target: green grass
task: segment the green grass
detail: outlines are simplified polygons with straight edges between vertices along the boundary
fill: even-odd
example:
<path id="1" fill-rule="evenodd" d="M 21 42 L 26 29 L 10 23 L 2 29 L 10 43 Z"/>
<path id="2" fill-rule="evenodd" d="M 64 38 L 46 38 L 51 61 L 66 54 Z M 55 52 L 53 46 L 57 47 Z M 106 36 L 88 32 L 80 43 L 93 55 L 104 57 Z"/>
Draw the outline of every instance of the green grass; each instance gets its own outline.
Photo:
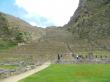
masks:
<path id="1" fill-rule="evenodd" d="M 34 74 L 31 76 L 24 79 L 18 82 L 110 82 L 110 65 L 108 64 L 94 64 L 96 65 L 92 64 L 75 64 L 77 65 L 73 64 L 75 65 L 52 65 L 46 69 L 38 73 Z"/>
<path id="2" fill-rule="evenodd" d="M 0 65 L 0 69 L 9 69 L 7 70 L 15 69 L 19 66 L 16 65 Z"/>
<path id="3" fill-rule="evenodd" d="M 16 46 L 16 44 L 14 43 L 12 43 L 8 41 L 4 41 L 0 39 L 0 51 L 3 51 Z"/>

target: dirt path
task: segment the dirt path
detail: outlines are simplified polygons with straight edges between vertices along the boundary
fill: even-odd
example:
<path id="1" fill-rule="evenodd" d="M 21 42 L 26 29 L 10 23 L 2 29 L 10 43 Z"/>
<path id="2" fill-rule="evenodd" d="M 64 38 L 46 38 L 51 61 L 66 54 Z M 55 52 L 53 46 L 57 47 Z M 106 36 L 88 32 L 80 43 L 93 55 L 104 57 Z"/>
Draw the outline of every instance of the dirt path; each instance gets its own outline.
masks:
<path id="1" fill-rule="evenodd" d="M 21 74 L 14 76 L 10 77 L 0 81 L 1 82 L 16 82 L 29 76 L 33 74 L 42 70 L 46 68 L 50 65 L 50 62 L 47 62 L 45 63 L 40 66 L 39 66 L 34 69 Z"/>

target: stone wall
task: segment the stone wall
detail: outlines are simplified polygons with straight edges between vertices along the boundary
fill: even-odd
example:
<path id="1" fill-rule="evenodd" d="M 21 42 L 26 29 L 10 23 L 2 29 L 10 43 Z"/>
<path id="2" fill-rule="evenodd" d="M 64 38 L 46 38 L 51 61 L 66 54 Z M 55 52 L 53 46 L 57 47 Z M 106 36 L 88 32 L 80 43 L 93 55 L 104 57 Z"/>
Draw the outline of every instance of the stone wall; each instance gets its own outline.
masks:
<path id="1" fill-rule="evenodd" d="M 14 70 L 10 70 L 0 69 L 0 79 L 6 78 L 11 76 L 21 74 L 22 73 L 33 69 L 40 65 L 40 64 L 36 65 L 30 65 L 25 67 L 21 67 Z"/>
<path id="2" fill-rule="evenodd" d="M 60 56 L 59 60 L 58 58 L 57 61 L 54 63 L 63 64 L 80 64 L 80 63 L 84 64 L 88 63 L 86 64 L 110 64 L 110 56 L 94 55 L 88 55 L 84 56 L 82 55 L 78 55 L 74 56 L 76 55 L 72 56 L 72 55 L 65 58 L 64 56 Z"/>

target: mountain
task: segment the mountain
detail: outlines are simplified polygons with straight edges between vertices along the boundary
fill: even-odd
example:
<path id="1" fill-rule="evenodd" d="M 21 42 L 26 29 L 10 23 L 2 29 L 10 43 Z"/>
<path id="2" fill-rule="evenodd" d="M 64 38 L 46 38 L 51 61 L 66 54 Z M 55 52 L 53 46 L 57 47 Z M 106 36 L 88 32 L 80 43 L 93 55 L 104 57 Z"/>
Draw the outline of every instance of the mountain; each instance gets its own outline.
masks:
<path id="1" fill-rule="evenodd" d="M 110 40 L 110 9 L 109 11 L 110 5 L 110 0 L 80 0 L 79 6 L 75 13 L 71 18 L 67 25 L 64 26 L 67 27 L 69 31 L 73 33 L 74 38 L 77 39 L 84 41 L 93 48 L 94 47 L 100 48 L 110 51 L 110 42 L 109 44 Z"/>
<path id="2" fill-rule="evenodd" d="M 39 27 L 34 27 L 22 20 L 18 18 L 4 13 L 0 12 L 0 44 L 1 42 L 0 46 L 2 47 L 7 45 L 2 45 L 5 44 L 11 44 L 9 43 L 13 44 L 24 43 L 29 43 L 38 41 L 38 39 L 42 36 L 44 29 Z"/>
<path id="3" fill-rule="evenodd" d="M 33 61 L 39 61 L 37 60 L 41 61 L 42 59 L 42 61 L 46 60 L 55 59 L 55 56 L 56 58 L 58 54 L 62 54 L 66 52 L 68 52 L 71 50 L 67 47 L 69 46 L 72 47 L 73 42 L 72 37 L 72 33 L 69 32 L 65 29 L 61 27 L 53 28 L 54 27 L 49 28 L 51 27 L 47 28 L 45 28 L 42 36 L 37 42 L 33 42 L 29 44 L 21 46 L 16 46 L 18 47 L 8 50 L 10 51 L 6 51 L 4 52 L 9 54 L 8 55 L 6 54 L 8 57 L 11 53 L 11 56 L 9 57 L 17 56 L 15 57 L 19 56 L 20 57 L 25 56 L 25 58 L 26 58 L 30 57 L 32 60 Z"/>
<path id="4" fill-rule="evenodd" d="M 0 45 L 4 44 L 8 45 L 3 41 L 11 40 L 13 42 L 17 42 L 15 41 L 18 40 L 17 43 L 22 42 L 22 39 L 25 43 L 29 43 L 27 42 L 31 43 L 26 45 L 20 46 L 16 46 L 15 48 L 11 49 L 8 51 L 2 52 L 2 54 L 0 54 L 0 58 L 5 61 L 20 61 L 20 60 L 28 62 L 32 62 L 43 61 L 53 59 L 51 60 L 57 59 L 58 54 L 62 54 L 70 52 L 73 52 L 73 54 L 88 55 L 88 52 L 94 52 L 95 55 L 109 55 L 110 53 L 110 52 L 107 51 L 110 51 L 110 22 L 109 24 L 110 18 L 110 14 L 109 10 L 110 6 L 110 1 L 108 0 L 80 0 L 79 6 L 75 13 L 71 18 L 69 22 L 63 27 L 57 27 L 53 26 L 45 28 L 45 29 L 32 26 L 20 19 L 6 14 L 1 13 L 0 16 L 0 40 L 3 38 Z M 16 34 L 17 32 L 17 36 Z M 1 35 L 2 33 L 2 37 Z M 13 40 L 14 37 L 14 41 Z"/>
<path id="5" fill-rule="evenodd" d="M 24 62 L 24 59 L 27 63 L 28 61 L 28 59 L 32 61 L 37 61 L 42 59 L 42 61 L 47 59 L 52 59 L 57 56 L 58 53 L 64 53 L 70 51 L 68 47 L 68 45 L 72 45 L 73 41 L 72 40 L 72 33 L 68 32 L 65 28 L 52 26 L 51 27 L 43 28 L 38 27 L 34 27 L 22 20 L 18 18 L 7 14 L 1 13 L 0 14 L 0 47 L 0 54 L 1 60 L 6 61 L 14 61 L 15 57 L 17 60 L 15 61 L 20 61 L 20 59 L 23 59 Z M 16 46 L 15 45 L 21 43 L 26 43 L 26 45 Z M 14 46 L 14 48 L 10 48 L 10 47 Z M 8 46 L 10 49 L 7 50 Z M 2 49 L 4 50 L 1 50 Z"/>

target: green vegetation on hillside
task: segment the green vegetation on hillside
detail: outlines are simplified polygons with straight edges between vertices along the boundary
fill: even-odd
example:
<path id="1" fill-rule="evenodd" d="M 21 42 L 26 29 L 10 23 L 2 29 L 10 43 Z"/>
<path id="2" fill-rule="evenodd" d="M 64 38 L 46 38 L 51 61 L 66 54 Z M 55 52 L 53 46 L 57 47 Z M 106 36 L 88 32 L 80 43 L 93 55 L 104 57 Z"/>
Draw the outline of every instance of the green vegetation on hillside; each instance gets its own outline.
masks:
<path id="1" fill-rule="evenodd" d="M 19 30 L 19 29 L 14 28 L 12 29 L 11 30 L 7 20 L 3 15 L 4 14 L 0 13 L 0 44 L 1 44 L 0 47 L 6 47 L 6 44 L 8 48 L 9 46 L 9 44 L 14 43 L 15 44 L 19 43 L 24 42 L 23 32 L 22 34 Z M 2 41 L 2 45 L 1 42 L 1 40 Z M 4 40 L 4 44 L 3 42 Z"/>
<path id="2" fill-rule="evenodd" d="M 8 49 L 16 46 L 16 44 L 8 41 L 0 40 L 0 51 L 7 50 Z"/>
<path id="3" fill-rule="evenodd" d="M 46 69 L 38 73 L 32 75 L 18 82 L 109 82 L 110 80 L 109 75 L 110 77 L 110 65 L 108 64 L 109 65 L 97 64 L 94 65 L 86 64 L 70 65 L 71 64 L 67 65 L 60 65 L 62 64 L 58 65 L 59 64 L 55 65 L 52 65 Z"/>
<path id="4" fill-rule="evenodd" d="M 9 58 L 10 62 L 12 58 L 12 61 L 16 55 L 16 57 L 21 57 L 21 60 L 23 56 L 25 60 L 23 61 L 30 62 L 37 62 L 38 60 L 42 61 L 50 59 L 52 60 L 56 59 L 57 55 L 59 54 L 63 54 L 68 52 L 72 52 L 73 54 L 86 55 L 92 53 L 95 55 L 109 55 L 110 51 L 110 22 L 110 14 L 109 10 L 110 6 L 110 1 L 108 0 L 81 0 L 82 4 L 83 5 L 80 4 L 75 14 L 71 19 L 68 24 L 63 27 L 49 27 L 44 29 L 42 28 L 34 27 L 30 25 L 24 21 L 16 17 L 2 13 L 0 13 L 0 51 L 3 50 L 5 51 L 1 53 L 0 52 L 0 57 L 4 57 L 4 60 L 6 60 L 5 57 L 6 56 L 8 61 L 8 56 L 10 59 Z M 5 50 L 7 49 L 16 45 L 18 45 L 17 44 L 21 46 L 17 46 L 14 48 L 9 50 Z M 0 58 L 0 60 L 3 60 L 3 58 Z M 67 31 L 67 27 L 68 29 L 70 32 Z"/>
<path id="5" fill-rule="evenodd" d="M 85 0 L 81 2 L 83 3 L 80 3 L 79 7 L 76 12 L 74 16 L 73 16 L 68 24 L 67 23 L 68 30 L 72 32 L 73 34 L 74 39 L 78 39 L 84 41 L 88 44 L 88 48 L 90 48 L 90 51 L 93 51 L 94 48 L 99 48 L 100 50 L 100 48 L 105 50 L 110 51 L 110 25 L 109 21 L 110 23 L 110 14 L 109 10 L 110 6 L 110 1 L 108 0 L 89 0 L 85 1 Z"/>
<path id="6" fill-rule="evenodd" d="M 8 70 L 15 69 L 19 66 L 15 65 L 0 65 L 0 69 L 7 69 Z"/>
<path id="7" fill-rule="evenodd" d="M 35 42 L 42 36 L 43 30 L 43 29 L 36 27 L 34 27 L 30 25 L 24 21 L 18 18 L 14 17 L 10 15 L 5 14 L 0 12 L 0 50 L 2 49 L 6 49 L 14 45 L 17 45 L 19 43 L 28 43 Z"/>

